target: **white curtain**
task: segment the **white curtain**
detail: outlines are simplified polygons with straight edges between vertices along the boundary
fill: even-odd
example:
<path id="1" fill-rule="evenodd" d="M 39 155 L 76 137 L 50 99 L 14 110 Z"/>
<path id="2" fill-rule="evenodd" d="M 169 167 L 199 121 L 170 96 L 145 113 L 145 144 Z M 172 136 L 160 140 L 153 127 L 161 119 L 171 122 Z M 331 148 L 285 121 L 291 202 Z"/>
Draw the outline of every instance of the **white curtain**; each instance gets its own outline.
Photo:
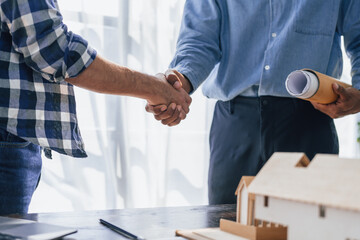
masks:
<path id="1" fill-rule="evenodd" d="M 202 96 L 200 91 L 193 97 L 194 103 L 191 107 L 191 115 L 179 126 L 171 128 L 163 126 L 144 110 L 145 101 L 133 98 L 103 95 L 76 89 L 77 108 L 80 126 L 89 157 L 85 159 L 74 159 L 54 153 L 53 161 L 43 158 L 44 165 L 41 182 L 35 194 L 30 207 L 30 212 L 85 210 L 130 207 L 148 207 L 178 205 L 198 205 L 207 203 L 208 130 L 210 125 L 213 103 Z M 173 55 L 180 24 L 184 0 L 102 0 L 101 2 L 93 0 L 58 0 L 66 24 L 70 30 L 83 36 L 97 50 L 99 54 L 112 61 L 149 74 L 165 71 Z"/>
<path id="2" fill-rule="evenodd" d="M 30 206 L 30 212 L 42 212 L 92 210 L 132 207 L 145 207 L 195 205 L 207 204 L 207 174 L 209 154 L 208 139 L 213 110 L 214 102 L 203 97 L 200 90 L 194 95 L 189 117 L 177 127 L 170 128 L 163 126 L 144 110 L 145 102 L 138 99 L 97 94 L 76 88 L 77 109 L 81 130 L 89 157 L 84 159 L 74 159 L 54 153 L 53 160 L 43 159 L 42 179 Z M 81 35 L 97 50 L 100 55 L 116 63 L 150 74 L 154 74 L 166 70 L 174 52 L 185 0 L 58 0 L 64 19 L 70 30 Z M 358 147 L 356 140 L 357 132 L 355 115 L 336 121 L 342 143 L 341 154 L 348 157 L 356 156 Z M 348 61 L 344 73 L 349 74 Z"/>

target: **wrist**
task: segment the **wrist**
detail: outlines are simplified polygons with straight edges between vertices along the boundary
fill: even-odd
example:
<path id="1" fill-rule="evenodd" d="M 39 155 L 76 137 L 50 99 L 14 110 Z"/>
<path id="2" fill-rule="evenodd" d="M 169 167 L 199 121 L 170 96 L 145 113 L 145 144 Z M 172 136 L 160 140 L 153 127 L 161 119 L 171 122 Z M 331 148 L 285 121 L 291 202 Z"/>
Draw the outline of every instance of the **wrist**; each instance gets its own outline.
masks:
<path id="1" fill-rule="evenodd" d="M 148 102 L 151 105 L 158 105 L 163 104 L 168 105 L 169 101 L 171 97 L 171 90 L 173 90 L 173 88 L 169 85 L 165 79 L 163 81 L 160 77 L 148 76 L 152 79 L 148 79 L 150 80 L 146 85 L 146 90 L 145 97 L 144 97 Z"/>

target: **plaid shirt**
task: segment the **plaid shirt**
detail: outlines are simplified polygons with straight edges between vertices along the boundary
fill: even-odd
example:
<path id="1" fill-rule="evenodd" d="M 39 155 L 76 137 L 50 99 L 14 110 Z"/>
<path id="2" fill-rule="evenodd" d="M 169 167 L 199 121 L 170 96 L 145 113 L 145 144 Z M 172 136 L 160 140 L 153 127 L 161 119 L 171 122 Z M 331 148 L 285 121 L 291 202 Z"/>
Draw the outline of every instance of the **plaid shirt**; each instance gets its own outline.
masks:
<path id="1" fill-rule="evenodd" d="M 28 141 L 41 146 L 46 150 L 50 149 L 60 153 L 76 157 L 86 157 L 83 141 L 80 134 L 76 114 L 76 109 L 73 86 L 67 83 L 65 79 L 77 76 L 90 65 L 96 56 L 96 51 L 89 47 L 87 42 L 79 36 L 69 31 L 63 23 L 56 0 L 0 0 L 0 35 L 0 127 Z"/>

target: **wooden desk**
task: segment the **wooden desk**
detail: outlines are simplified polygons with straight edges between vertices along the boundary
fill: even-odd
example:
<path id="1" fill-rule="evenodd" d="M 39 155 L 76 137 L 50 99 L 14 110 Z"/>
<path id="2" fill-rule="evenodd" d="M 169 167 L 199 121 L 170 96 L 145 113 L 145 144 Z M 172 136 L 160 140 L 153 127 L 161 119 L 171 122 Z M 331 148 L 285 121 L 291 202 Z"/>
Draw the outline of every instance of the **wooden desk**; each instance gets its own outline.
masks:
<path id="1" fill-rule="evenodd" d="M 176 229 L 192 229 L 212 227 L 219 227 L 219 222 L 220 218 L 235 220 L 236 216 L 236 205 L 216 205 L 214 206 L 178 207 L 142 209 L 128 209 L 100 211 L 62 213 L 53 213 L 31 214 L 20 216 L 25 219 L 35 220 L 40 222 L 65 226 L 78 229 L 78 233 L 70 235 L 63 239 L 70 240 L 87 240 L 92 239 L 97 240 L 102 239 L 106 240 L 119 239 L 127 239 L 112 231 L 99 223 L 100 218 L 104 219 L 132 233 L 147 239 L 159 239 L 174 238 Z"/>

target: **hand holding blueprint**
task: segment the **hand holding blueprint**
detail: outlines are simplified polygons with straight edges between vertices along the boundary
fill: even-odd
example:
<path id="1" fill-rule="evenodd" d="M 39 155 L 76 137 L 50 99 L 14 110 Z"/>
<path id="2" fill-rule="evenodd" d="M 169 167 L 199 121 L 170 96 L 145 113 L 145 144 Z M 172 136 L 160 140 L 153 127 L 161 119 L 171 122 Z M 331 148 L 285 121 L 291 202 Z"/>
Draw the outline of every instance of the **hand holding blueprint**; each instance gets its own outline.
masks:
<path id="1" fill-rule="evenodd" d="M 351 86 L 327 75 L 320 73 L 310 69 L 302 69 L 290 73 L 285 82 L 286 88 L 289 94 L 296 97 L 306 100 L 315 102 L 325 104 L 331 103 L 337 101 L 338 95 L 334 93 L 332 86 L 333 83 L 336 83 L 346 88 Z"/>

